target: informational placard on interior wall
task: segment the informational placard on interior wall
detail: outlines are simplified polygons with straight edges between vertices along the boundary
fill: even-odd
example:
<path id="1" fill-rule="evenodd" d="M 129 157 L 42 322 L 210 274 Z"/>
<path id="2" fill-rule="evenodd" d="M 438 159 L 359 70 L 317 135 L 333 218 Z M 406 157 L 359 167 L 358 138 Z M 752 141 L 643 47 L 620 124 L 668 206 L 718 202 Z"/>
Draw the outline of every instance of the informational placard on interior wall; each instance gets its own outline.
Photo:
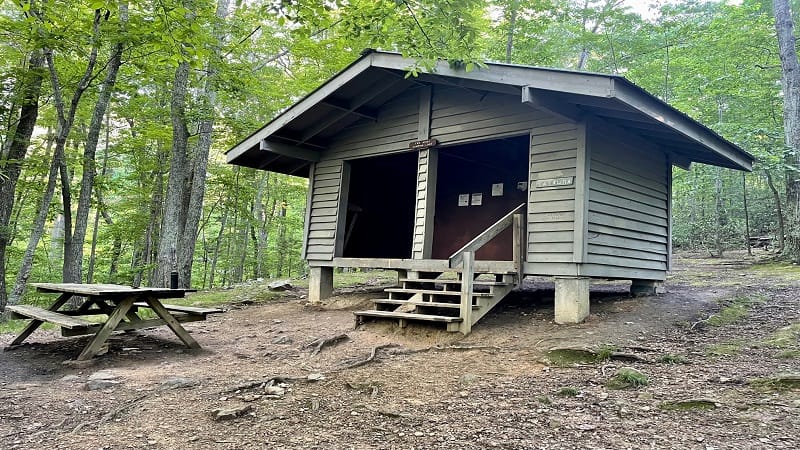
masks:
<path id="1" fill-rule="evenodd" d="M 503 190 L 504 186 L 503 183 L 496 183 L 492 185 L 491 195 L 494 197 L 501 196 L 503 196 Z"/>
<path id="2" fill-rule="evenodd" d="M 458 197 L 458 206 L 469 206 L 470 196 L 469 194 L 460 194 Z"/>
<path id="3" fill-rule="evenodd" d="M 482 205 L 482 193 L 473 193 L 471 196 L 471 205 L 474 206 L 478 206 Z"/>

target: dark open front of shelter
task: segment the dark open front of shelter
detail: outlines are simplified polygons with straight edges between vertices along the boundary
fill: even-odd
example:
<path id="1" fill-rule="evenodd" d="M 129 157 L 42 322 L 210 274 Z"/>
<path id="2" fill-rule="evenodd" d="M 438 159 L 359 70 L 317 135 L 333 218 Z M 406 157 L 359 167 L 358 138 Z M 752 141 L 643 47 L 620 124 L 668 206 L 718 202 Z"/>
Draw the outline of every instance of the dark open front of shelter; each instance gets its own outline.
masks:
<path id="1" fill-rule="evenodd" d="M 361 258 L 411 258 L 411 239 L 413 229 L 417 158 L 411 152 L 392 155 L 381 156 L 351 160 L 350 167 L 349 194 L 345 241 L 343 247 L 343 256 Z"/>
<path id="2" fill-rule="evenodd" d="M 436 198 L 432 258 L 445 259 L 515 207 L 526 202 L 529 135 L 448 147 L 440 149 L 437 176 Z M 507 229 L 476 252 L 476 259 L 512 261 L 511 229 Z"/>
<path id="3" fill-rule="evenodd" d="M 448 329 L 465 333 L 527 275 L 556 277 L 556 322 L 575 323 L 587 317 L 589 278 L 632 279 L 632 291 L 653 292 L 669 270 L 671 250 L 671 169 L 697 162 L 750 171 L 754 159 L 737 146 L 619 76 L 490 63 L 470 73 L 442 62 L 413 78 L 405 75 L 414 62 L 394 53 L 369 52 L 228 152 L 228 162 L 310 178 L 303 253 L 311 269 L 309 299 L 317 302 L 331 294 L 333 267 L 373 267 L 399 271 L 399 287 L 386 289 L 387 298 L 375 299 L 375 309 L 357 312 L 358 318 L 391 318 L 403 326 L 409 319 L 447 323 Z"/>

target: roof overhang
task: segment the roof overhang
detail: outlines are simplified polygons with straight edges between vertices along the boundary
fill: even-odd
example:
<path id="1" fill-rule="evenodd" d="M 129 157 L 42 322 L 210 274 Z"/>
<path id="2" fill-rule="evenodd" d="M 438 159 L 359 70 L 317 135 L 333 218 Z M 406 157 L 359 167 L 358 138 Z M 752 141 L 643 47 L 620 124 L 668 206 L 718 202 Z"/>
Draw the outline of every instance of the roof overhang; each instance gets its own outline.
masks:
<path id="1" fill-rule="evenodd" d="M 394 53 L 374 52 L 366 54 L 227 152 L 227 162 L 235 164 L 307 177 L 309 165 L 318 160 L 331 138 L 344 128 L 356 123 L 376 120 L 377 111 L 382 104 L 406 90 L 424 84 L 452 85 L 466 89 L 517 95 L 521 101 L 574 121 L 593 118 L 640 138 L 642 142 L 658 146 L 670 155 L 675 166 L 687 167 L 692 161 L 742 170 L 752 170 L 753 156 L 698 122 L 620 76 L 494 63 L 469 72 L 440 60 L 430 71 L 420 72 L 418 77 L 405 77 L 410 67 L 415 67 L 415 61 Z"/>

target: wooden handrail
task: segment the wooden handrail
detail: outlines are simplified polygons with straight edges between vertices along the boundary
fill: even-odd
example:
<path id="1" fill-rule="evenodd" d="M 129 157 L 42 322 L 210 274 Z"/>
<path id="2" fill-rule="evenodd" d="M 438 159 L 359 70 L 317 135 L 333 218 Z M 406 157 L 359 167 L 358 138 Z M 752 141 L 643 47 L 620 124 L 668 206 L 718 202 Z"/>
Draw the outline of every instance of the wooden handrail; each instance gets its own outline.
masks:
<path id="1" fill-rule="evenodd" d="M 449 267 L 454 268 L 463 262 L 463 256 L 465 252 L 475 252 L 507 228 L 513 224 L 514 216 L 524 210 L 526 203 L 522 203 L 503 217 L 490 226 L 454 253 L 449 258 Z"/>

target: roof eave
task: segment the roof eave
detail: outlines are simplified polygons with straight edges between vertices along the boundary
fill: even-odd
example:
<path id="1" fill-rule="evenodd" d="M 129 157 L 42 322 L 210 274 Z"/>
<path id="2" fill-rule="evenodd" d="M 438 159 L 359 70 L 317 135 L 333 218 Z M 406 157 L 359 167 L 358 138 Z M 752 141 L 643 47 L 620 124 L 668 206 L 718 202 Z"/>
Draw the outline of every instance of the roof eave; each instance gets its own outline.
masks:
<path id="1" fill-rule="evenodd" d="M 748 171 L 752 171 L 753 167 L 754 157 L 742 149 L 723 138 L 713 131 L 683 113 L 647 93 L 627 80 L 621 79 L 614 79 L 614 97 L 645 115 L 693 141 L 712 151 L 731 164 L 726 167 Z"/>

